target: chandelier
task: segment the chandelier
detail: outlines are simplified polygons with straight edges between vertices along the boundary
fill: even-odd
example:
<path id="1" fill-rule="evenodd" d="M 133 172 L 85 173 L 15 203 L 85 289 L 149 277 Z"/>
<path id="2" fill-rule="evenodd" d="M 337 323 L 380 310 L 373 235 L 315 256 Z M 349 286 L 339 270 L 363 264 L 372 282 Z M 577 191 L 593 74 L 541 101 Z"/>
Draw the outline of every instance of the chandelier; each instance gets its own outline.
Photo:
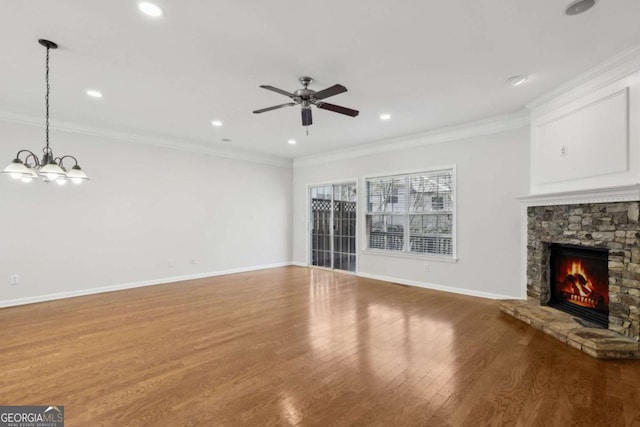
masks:
<path id="1" fill-rule="evenodd" d="M 1 173 L 8 174 L 11 178 L 25 182 L 30 182 L 34 179 L 40 178 L 46 183 L 54 181 L 60 185 L 63 185 L 70 181 L 78 185 L 89 178 L 81 169 L 76 158 L 70 155 L 65 155 L 61 157 L 55 157 L 49 143 L 49 97 L 50 93 L 49 74 L 49 53 L 50 49 L 56 49 L 59 45 L 48 40 L 40 39 L 39 43 L 46 48 L 46 71 L 45 75 L 46 85 L 46 94 L 45 98 L 46 112 L 46 145 L 43 149 L 43 154 L 41 159 L 30 150 L 24 149 L 18 151 L 16 157 Z M 73 160 L 74 164 L 68 172 L 63 163 L 66 159 Z"/>

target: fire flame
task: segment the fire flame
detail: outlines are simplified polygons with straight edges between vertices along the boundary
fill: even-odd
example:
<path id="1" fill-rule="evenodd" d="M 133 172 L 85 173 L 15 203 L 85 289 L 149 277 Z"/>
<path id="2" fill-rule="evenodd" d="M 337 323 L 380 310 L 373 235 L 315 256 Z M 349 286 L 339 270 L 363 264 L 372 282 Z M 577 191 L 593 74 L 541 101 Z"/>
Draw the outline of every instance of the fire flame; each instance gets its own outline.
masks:
<path id="1" fill-rule="evenodd" d="M 564 285 L 562 290 L 565 296 L 566 300 L 578 305 L 590 308 L 596 308 L 598 301 L 595 292 L 595 288 L 587 274 L 580 260 L 576 260 L 571 263 L 570 267 L 566 268 L 565 272 Z"/>
<path id="2" fill-rule="evenodd" d="M 568 272 L 568 275 L 573 276 L 576 281 L 573 285 L 580 295 L 584 297 L 589 297 L 593 293 L 593 289 L 591 284 L 583 267 L 581 261 L 572 262 L 571 268 Z"/>
<path id="3" fill-rule="evenodd" d="M 565 301 L 573 304 L 605 313 L 608 313 L 609 298 L 608 291 L 608 273 L 606 260 L 588 257 L 572 256 L 561 256 L 555 259 L 555 277 L 552 291 L 557 301 Z"/>

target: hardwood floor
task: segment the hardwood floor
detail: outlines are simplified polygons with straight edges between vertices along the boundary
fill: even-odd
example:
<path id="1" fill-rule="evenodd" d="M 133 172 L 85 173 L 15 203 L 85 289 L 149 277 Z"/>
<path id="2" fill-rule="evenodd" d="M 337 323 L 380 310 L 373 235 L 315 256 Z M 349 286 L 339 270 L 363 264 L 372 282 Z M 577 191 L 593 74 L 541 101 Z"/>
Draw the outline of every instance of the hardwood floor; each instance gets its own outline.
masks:
<path id="1" fill-rule="evenodd" d="M 66 426 L 342 426 L 640 426 L 640 361 L 598 361 L 500 312 L 495 301 L 402 286 L 339 273 L 294 267 L 287 267 L 9 308 L 0 309 L 0 405 L 65 405 Z"/>

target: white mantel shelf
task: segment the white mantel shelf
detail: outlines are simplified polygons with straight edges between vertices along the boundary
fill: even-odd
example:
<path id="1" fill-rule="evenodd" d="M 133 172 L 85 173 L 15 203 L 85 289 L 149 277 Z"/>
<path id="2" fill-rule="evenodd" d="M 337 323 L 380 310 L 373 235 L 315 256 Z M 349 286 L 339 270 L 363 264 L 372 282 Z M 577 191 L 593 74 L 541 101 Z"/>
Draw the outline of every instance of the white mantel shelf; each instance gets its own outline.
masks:
<path id="1" fill-rule="evenodd" d="M 537 194 L 516 197 L 516 199 L 528 206 L 543 206 L 564 205 L 594 203 L 607 203 L 629 201 L 640 201 L 640 184 L 634 184 L 632 185 L 600 188 L 596 189 L 571 191 L 555 193 Z"/>

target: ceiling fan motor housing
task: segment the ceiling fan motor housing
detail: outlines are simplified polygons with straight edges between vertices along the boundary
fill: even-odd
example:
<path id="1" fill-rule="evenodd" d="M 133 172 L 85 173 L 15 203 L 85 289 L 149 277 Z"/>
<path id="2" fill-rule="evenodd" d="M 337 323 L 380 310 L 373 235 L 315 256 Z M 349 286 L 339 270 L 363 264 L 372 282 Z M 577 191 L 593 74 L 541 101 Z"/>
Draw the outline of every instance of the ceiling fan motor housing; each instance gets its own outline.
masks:
<path id="1" fill-rule="evenodd" d="M 308 85 L 313 82 L 313 79 L 309 77 L 300 77 L 299 80 L 304 87 L 293 92 L 294 97 L 293 98 L 295 102 L 299 103 L 306 101 L 311 101 L 315 101 L 314 96 L 316 91 L 307 88 Z M 309 102 L 305 105 L 303 102 L 303 108 L 309 106 Z"/>

